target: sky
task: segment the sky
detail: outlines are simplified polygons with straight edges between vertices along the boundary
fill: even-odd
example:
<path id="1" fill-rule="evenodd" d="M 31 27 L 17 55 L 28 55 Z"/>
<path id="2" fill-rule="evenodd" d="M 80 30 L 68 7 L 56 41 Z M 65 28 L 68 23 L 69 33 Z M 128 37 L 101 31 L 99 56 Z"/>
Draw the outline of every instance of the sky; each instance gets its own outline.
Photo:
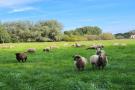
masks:
<path id="1" fill-rule="evenodd" d="M 21 20 L 29 20 L 33 21 L 48 20 L 52 19 L 57 20 L 63 24 L 64 28 L 64 30 L 69 30 L 74 29 L 78 27 L 89 26 L 96 26 L 100 27 L 103 31 L 103 32 L 120 33 L 129 31 L 135 29 L 135 0 L 0 0 L 0 21 L 3 22 Z"/>

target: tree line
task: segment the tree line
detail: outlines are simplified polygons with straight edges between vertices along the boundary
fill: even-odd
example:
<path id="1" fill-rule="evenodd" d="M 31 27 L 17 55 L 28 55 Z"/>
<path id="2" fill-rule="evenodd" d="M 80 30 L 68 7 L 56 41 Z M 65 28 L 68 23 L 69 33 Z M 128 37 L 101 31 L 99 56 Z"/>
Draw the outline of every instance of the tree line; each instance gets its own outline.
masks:
<path id="1" fill-rule="evenodd" d="M 9 42 L 36 42 L 53 41 L 71 41 L 86 40 L 90 40 L 107 39 L 112 39 L 114 38 L 112 34 L 110 33 L 102 33 L 102 29 L 96 26 L 86 26 L 77 28 L 73 30 L 64 31 L 63 33 L 62 29 L 63 31 L 63 25 L 59 22 L 56 20 L 45 20 L 41 21 L 34 22 L 28 21 L 16 21 L 0 23 L 0 43 Z"/>
<path id="2" fill-rule="evenodd" d="M 119 33 L 115 34 L 116 39 L 127 39 L 131 37 L 131 35 L 135 35 L 135 30 L 133 30 L 123 33 Z"/>

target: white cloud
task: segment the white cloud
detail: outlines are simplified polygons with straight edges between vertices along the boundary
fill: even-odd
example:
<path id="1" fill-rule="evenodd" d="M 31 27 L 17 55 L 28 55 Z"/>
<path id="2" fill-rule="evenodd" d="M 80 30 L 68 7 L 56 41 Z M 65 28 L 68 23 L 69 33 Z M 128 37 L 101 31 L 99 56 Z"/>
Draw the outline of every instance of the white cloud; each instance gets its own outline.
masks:
<path id="1" fill-rule="evenodd" d="M 33 3 L 43 1 L 41 0 L 0 0 L 0 7 L 13 8 L 25 5 L 32 4 Z"/>
<path id="2" fill-rule="evenodd" d="M 22 8 L 14 9 L 9 12 L 10 14 L 13 13 L 23 12 L 28 11 L 29 11 L 37 9 L 33 7 L 26 7 Z"/>

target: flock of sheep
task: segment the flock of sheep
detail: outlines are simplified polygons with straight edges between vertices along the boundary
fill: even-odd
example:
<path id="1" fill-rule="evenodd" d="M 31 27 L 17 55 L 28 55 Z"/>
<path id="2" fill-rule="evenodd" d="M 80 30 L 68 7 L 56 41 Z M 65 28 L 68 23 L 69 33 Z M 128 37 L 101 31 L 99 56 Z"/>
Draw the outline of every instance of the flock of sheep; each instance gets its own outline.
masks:
<path id="1" fill-rule="evenodd" d="M 96 50 L 96 54 L 91 56 L 89 60 L 87 61 L 88 60 L 84 57 L 80 55 L 75 55 L 73 56 L 74 62 L 75 65 L 78 70 L 79 71 L 84 70 L 85 66 L 86 66 L 87 62 L 91 64 L 92 65 L 92 69 L 93 68 L 103 69 L 106 65 L 108 61 L 107 58 L 105 51 L 103 50 L 104 46 L 102 45 L 93 45 L 88 48 L 86 49 L 94 49 Z M 16 56 L 17 61 L 19 62 L 23 61 L 21 62 L 26 62 L 27 58 L 27 53 L 32 53 L 36 52 L 36 49 L 34 48 L 30 48 L 26 51 L 28 52 L 18 53 L 15 54 Z M 49 52 L 53 49 L 58 48 L 57 46 L 49 46 L 51 47 L 44 48 L 43 51 L 45 52 Z M 85 45 L 81 45 L 77 43 L 73 44 L 75 45 L 71 45 L 75 47 L 81 47 Z"/>
<path id="2" fill-rule="evenodd" d="M 94 45 L 96 46 L 92 46 L 91 49 L 96 49 L 96 54 L 91 56 L 89 60 L 87 61 L 87 59 L 85 57 L 78 55 L 73 56 L 75 62 L 73 63 L 75 64 L 77 69 L 79 70 L 77 71 L 84 70 L 84 68 L 88 61 L 88 64 L 89 62 L 92 66 L 92 68 L 105 69 L 103 68 L 107 65 L 108 61 L 106 54 L 104 50 L 102 50 L 103 46 L 104 45 Z"/>

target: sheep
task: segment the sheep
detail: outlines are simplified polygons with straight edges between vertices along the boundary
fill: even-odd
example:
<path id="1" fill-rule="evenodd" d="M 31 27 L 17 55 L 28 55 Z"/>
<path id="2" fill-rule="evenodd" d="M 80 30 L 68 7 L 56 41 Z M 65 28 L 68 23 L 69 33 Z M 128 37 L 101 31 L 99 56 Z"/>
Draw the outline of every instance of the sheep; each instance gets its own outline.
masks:
<path id="1" fill-rule="evenodd" d="M 48 48 L 44 48 L 43 51 L 46 52 L 50 52 L 50 47 L 46 47 Z"/>
<path id="2" fill-rule="evenodd" d="M 27 51 L 27 52 L 32 53 L 36 52 L 36 49 L 34 48 L 29 48 Z"/>
<path id="3" fill-rule="evenodd" d="M 50 49 L 56 49 L 60 47 L 57 46 L 50 46 Z"/>
<path id="4" fill-rule="evenodd" d="M 88 46 L 87 50 L 90 49 L 95 49 L 100 48 L 104 48 L 104 45 L 93 45 L 89 47 Z"/>
<path id="5" fill-rule="evenodd" d="M 74 57 L 73 55 L 74 60 L 74 64 L 75 64 L 77 69 L 79 70 L 77 71 L 84 70 L 85 64 L 86 66 L 87 60 L 85 59 L 86 58 L 79 55 L 75 55 Z"/>
<path id="6" fill-rule="evenodd" d="M 96 55 L 99 55 L 100 53 L 104 54 L 103 53 L 105 54 L 105 51 L 103 50 L 101 49 L 103 48 L 96 48 Z"/>
<path id="7" fill-rule="evenodd" d="M 71 46 L 75 47 L 81 47 L 81 45 L 77 43 L 76 43 Z"/>
<path id="8" fill-rule="evenodd" d="M 106 54 L 104 52 L 100 51 L 97 55 L 92 55 L 90 58 L 90 64 L 91 62 L 93 69 L 94 67 L 94 66 L 100 69 L 101 67 L 102 69 L 107 65 L 108 61 Z"/>
<path id="9" fill-rule="evenodd" d="M 25 60 L 25 63 L 27 59 L 27 55 L 24 53 L 16 53 L 15 56 L 16 54 L 16 58 L 18 62 L 22 61 L 23 63 Z"/>

